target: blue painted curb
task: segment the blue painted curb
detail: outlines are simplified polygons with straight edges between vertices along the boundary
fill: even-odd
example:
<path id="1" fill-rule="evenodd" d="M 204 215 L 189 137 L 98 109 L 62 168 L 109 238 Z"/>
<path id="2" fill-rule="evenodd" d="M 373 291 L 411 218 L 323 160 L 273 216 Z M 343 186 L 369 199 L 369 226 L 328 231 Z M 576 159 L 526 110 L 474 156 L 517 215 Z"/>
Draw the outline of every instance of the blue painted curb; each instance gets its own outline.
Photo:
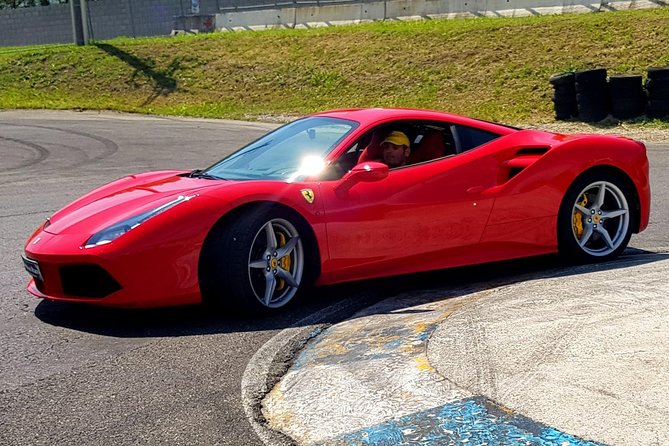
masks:
<path id="1" fill-rule="evenodd" d="M 604 444 L 583 440 L 517 414 L 511 413 L 482 397 L 473 397 L 428 410 L 412 414 L 368 428 L 344 435 L 320 445 L 325 446 L 360 446 L 364 445 L 383 446 L 407 446 L 411 445 L 430 446 L 463 445 L 493 446 L 504 445 L 545 446 L 602 446 Z"/>

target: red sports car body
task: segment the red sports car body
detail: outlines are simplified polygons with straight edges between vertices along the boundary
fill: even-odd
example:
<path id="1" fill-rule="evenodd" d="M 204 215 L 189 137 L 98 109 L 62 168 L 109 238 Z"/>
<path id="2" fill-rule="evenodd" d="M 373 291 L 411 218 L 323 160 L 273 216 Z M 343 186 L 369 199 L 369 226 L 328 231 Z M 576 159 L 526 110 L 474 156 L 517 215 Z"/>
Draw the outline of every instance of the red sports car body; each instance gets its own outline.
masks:
<path id="1" fill-rule="evenodd" d="M 205 170 L 152 172 L 129 176 L 96 189 L 55 213 L 29 239 L 25 247 L 24 266 L 33 277 L 27 289 L 38 297 L 122 307 L 154 307 L 211 301 L 238 308 L 263 310 L 281 308 L 309 281 L 321 285 L 551 253 L 560 251 L 582 262 L 614 257 L 624 250 L 632 233 L 640 232 L 649 224 L 650 194 L 645 145 L 626 138 L 596 135 L 566 135 L 519 129 L 440 112 L 398 109 L 336 110 L 309 116 L 279 128 Z M 383 163 L 384 137 L 399 130 L 409 139 L 407 164 L 392 168 Z"/>

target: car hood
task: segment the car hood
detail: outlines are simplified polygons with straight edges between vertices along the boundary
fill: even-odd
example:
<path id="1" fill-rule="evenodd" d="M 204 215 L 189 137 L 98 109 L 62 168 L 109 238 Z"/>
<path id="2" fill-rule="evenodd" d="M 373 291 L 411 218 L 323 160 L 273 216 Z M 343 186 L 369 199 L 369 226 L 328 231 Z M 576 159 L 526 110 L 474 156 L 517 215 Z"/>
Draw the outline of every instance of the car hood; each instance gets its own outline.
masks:
<path id="1" fill-rule="evenodd" d="M 183 171 L 170 171 L 168 172 L 156 172 L 129 176 L 101 187 L 80 198 L 54 214 L 49 220 L 49 224 L 45 226 L 44 231 L 54 234 L 92 234 L 124 220 L 162 205 L 181 195 L 186 196 L 194 196 L 204 189 L 221 185 L 221 181 L 193 178 L 184 175 Z"/>

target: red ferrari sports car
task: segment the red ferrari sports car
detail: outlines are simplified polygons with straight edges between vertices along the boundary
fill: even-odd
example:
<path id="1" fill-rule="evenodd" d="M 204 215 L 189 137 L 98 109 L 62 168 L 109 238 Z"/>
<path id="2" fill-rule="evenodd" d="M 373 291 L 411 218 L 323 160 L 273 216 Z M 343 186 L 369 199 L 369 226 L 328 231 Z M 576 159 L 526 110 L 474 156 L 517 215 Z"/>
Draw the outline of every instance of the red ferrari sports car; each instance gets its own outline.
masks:
<path id="1" fill-rule="evenodd" d="M 123 307 L 149 307 L 208 302 L 248 311 L 277 310 L 290 302 L 299 290 L 312 283 L 321 285 L 559 252 L 579 262 L 611 259 L 625 250 L 631 235 L 647 228 L 650 205 L 649 168 L 644 144 L 627 138 L 597 135 L 567 135 L 520 129 L 435 111 L 396 109 L 355 109 L 317 113 L 282 126 L 204 170 L 151 172 L 128 176 L 94 190 L 52 215 L 28 240 L 23 261 L 32 278 L 27 290 L 41 298 Z M 387 163 L 389 149 L 398 149 L 403 162 Z"/>

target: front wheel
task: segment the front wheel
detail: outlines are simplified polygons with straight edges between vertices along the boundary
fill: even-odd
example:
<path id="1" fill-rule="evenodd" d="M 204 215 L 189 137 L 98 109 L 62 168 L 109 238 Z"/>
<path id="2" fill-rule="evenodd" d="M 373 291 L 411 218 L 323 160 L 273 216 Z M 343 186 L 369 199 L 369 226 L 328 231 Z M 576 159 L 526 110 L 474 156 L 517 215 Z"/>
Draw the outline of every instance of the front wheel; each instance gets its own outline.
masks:
<path id="1" fill-rule="evenodd" d="M 298 229 L 299 225 L 289 213 L 281 209 L 267 210 L 257 208 L 239 215 L 235 220 L 217 229 L 209 243 L 202 258 L 201 279 L 202 294 L 205 301 L 244 312 L 255 311 L 265 312 L 279 309 L 287 305 L 299 291 L 302 284 L 305 265 L 305 252 L 302 235 Z"/>
<path id="2" fill-rule="evenodd" d="M 626 183 L 617 176 L 601 173 L 587 175 L 577 180 L 570 188 L 564 198 L 558 218 L 558 238 L 560 252 L 571 260 L 579 262 L 591 262 L 615 258 L 626 248 L 631 236 L 633 217 L 633 195 Z"/>

